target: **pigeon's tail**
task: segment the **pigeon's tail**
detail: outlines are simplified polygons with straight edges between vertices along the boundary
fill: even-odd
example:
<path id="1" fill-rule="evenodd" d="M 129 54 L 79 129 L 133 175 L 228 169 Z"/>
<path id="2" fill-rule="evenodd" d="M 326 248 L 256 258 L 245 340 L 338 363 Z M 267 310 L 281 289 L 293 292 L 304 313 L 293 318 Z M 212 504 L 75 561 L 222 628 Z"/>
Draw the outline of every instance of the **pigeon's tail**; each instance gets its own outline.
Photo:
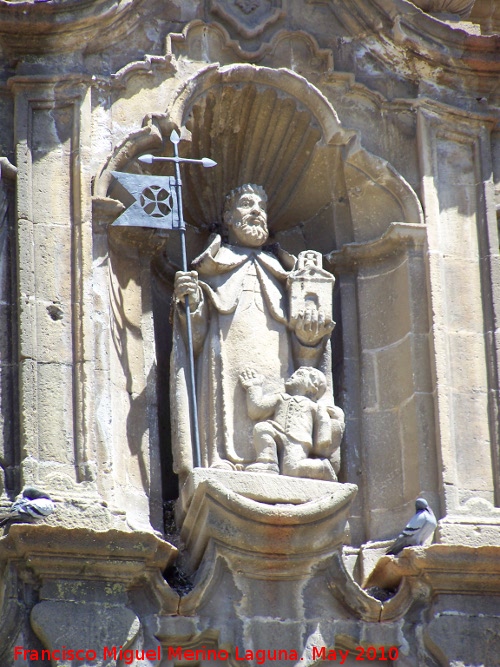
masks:
<path id="1" fill-rule="evenodd" d="M 54 511 L 54 503 L 50 498 L 44 497 L 38 497 L 31 500 L 24 495 L 14 502 L 8 512 L 0 517 L 0 528 L 8 523 L 31 523 L 35 521 L 46 517 Z"/>
<path id="2" fill-rule="evenodd" d="M 407 525 L 400 535 L 396 539 L 386 552 L 387 555 L 397 555 L 407 546 L 414 546 L 419 542 L 416 540 L 416 536 L 420 529 L 420 528 Z"/>
<path id="3" fill-rule="evenodd" d="M 385 554 L 387 555 L 391 555 L 395 556 L 399 554 L 405 546 L 404 541 L 403 539 L 396 539 L 396 541 L 386 550 Z"/>

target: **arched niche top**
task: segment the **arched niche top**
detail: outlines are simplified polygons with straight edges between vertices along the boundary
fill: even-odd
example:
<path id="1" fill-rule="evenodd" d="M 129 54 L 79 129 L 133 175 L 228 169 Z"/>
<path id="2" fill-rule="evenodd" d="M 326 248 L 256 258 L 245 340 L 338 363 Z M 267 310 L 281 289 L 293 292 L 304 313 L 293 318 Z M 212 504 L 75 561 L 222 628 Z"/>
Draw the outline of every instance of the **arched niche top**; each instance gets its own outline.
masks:
<path id="1" fill-rule="evenodd" d="M 247 64 L 223 66 L 212 65 L 202 68 L 180 86 L 165 113 L 146 116 L 141 130 L 130 136 L 117 148 L 96 182 L 96 195 L 115 197 L 110 170 L 142 172 L 144 168 L 136 159 L 142 153 L 172 154 L 168 138 L 173 127 L 183 128 L 180 155 L 197 158 L 210 157 L 219 164 L 213 169 L 186 167 L 183 174 L 186 221 L 191 225 L 207 230 L 221 222 L 224 197 L 232 189 L 245 182 L 256 183 L 266 188 L 271 232 L 283 233 L 312 221 L 331 232 L 326 234 L 331 244 L 322 251 L 334 250 L 338 242 L 363 241 L 379 237 L 393 221 L 417 223 L 422 221 L 420 204 L 413 190 L 388 163 L 370 154 L 362 148 L 356 133 L 343 127 L 330 101 L 313 85 L 300 75 L 288 69 L 275 69 Z M 153 167 L 158 174 L 171 173 L 171 166 Z M 335 233 L 335 225 L 342 226 L 342 233 Z"/>
<path id="2" fill-rule="evenodd" d="M 279 95 L 295 100 L 296 104 L 308 110 L 321 129 L 321 139 L 324 144 L 334 143 L 340 145 L 347 144 L 355 134 L 343 128 L 333 107 L 321 91 L 302 76 L 286 68 L 275 69 L 247 64 L 234 64 L 221 67 L 214 65 L 204 68 L 183 84 L 169 109 L 171 120 L 180 125 L 184 125 L 195 104 L 210 91 L 231 86 L 241 90 L 247 85 L 254 84 L 262 89 L 269 88 L 275 89 Z"/>

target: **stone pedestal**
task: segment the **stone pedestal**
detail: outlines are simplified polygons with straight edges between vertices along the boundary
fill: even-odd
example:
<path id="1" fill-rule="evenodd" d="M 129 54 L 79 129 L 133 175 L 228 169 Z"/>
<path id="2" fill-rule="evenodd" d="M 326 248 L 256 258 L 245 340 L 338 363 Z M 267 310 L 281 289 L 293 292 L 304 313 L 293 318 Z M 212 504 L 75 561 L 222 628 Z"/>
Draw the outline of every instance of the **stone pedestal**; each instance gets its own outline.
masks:
<path id="1" fill-rule="evenodd" d="M 321 657 L 321 649 L 332 658 L 327 646 L 350 650 L 359 644 L 398 647 L 403 645 L 400 623 L 393 621 L 395 615 L 390 605 L 385 613 L 382 603 L 364 592 L 347 572 L 342 553 L 350 507 L 357 490 L 356 485 L 292 478 L 287 476 L 204 469 L 195 469 L 189 476 L 181 492 L 177 510 L 177 516 L 185 549 L 180 558 L 185 570 L 192 574 L 195 588 L 180 600 L 177 616 L 164 614 L 153 619 L 151 632 L 162 642 L 162 654 L 173 659 L 192 659 L 183 650 L 202 651 L 227 652 L 226 660 L 243 661 L 254 666 L 266 660 L 279 667 L 292 664 L 311 664 Z"/>
<path id="2" fill-rule="evenodd" d="M 191 572 L 197 569 L 210 545 L 230 560 L 238 561 L 238 569 L 244 565 L 244 571 L 260 577 L 299 577 L 298 572 L 308 573 L 318 558 L 332 553 L 342 545 L 350 505 L 357 491 L 356 485 L 304 479 L 275 475 L 203 469 L 195 469 L 189 476 L 181 492 L 178 510 L 182 538 L 186 547 L 184 562 L 186 569 Z"/>

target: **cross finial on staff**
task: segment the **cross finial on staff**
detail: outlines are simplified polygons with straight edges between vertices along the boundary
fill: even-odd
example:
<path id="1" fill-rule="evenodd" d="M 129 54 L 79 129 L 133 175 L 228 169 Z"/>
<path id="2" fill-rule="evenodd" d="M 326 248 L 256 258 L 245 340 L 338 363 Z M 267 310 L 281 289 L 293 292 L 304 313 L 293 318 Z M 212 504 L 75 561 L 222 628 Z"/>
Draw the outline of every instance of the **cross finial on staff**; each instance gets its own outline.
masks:
<path id="1" fill-rule="evenodd" d="M 178 229 L 180 234 L 183 271 L 188 272 L 186 244 L 185 223 L 183 215 L 182 186 L 180 163 L 195 163 L 207 168 L 216 166 L 216 162 L 208 158 L 196 159 L 180 157 L 178 151 L 179 135 L 174 129 L 169 137 L 174 147 L 174 157 L 155 156 L 148 154 L 138 157 L 139 161 L 146 164 L 162 161 L 170 161 L 175 163 L 175 176 L 146 176 L 112 171 L 113 177 L 134 197 L 135 202 L 112 223 L 115 226 L 135 226 L 159 229 Z M 187 344 L 189 365 L 189 391 L 194 467 L 201 467 L 201 454 L 197 414 L 198 416 L 194 366 L 194 356 L 189 302 L 187 295 L 185 299 Z"/>

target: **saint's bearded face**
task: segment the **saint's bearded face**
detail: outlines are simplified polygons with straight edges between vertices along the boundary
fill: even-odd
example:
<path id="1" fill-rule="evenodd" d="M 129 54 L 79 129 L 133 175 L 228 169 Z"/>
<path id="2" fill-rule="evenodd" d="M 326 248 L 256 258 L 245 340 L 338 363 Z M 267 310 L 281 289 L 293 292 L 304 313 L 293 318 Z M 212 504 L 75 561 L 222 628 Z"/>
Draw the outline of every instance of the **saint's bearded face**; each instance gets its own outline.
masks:
<path id="1" fill-rule="evenodd" d="M 268 237 L 266 203 L 260 195 L 256 192 L 243 192 L 240 197 L 236 200 L 227 223 L 229 230 L 229 239 L 230 243 L 235 243 L 242 246 L 251 247 L 260 247 L 265 243 Z"/>

